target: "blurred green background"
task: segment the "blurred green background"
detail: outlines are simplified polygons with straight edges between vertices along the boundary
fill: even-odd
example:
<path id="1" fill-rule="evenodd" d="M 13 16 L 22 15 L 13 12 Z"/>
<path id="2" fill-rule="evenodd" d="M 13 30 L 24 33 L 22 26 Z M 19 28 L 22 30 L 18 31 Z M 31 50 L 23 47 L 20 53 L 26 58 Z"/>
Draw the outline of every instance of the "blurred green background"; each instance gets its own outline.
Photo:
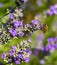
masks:
<path id="1" fill-rule="evenodd" d="M 25 23 L 27 23 L 31 21 L 33 18 L 34 20 L 34 18 L 36 14 L 40 14 L 41 15 L 40 19 L 41 21 L 40 22 L 44 24 L 44 23 L 48 25 L 48 31 L 45 33 L 44 33 L 45 39 L 44 37 L 43 43 L 46 44 L 47 42 L 47 38 L 52 37 L 53 37 L 57 36 L 57 28 L 56 30 L 57 26 L 56 28 L 55 23 L 57 23 L 57 15 L 50 16 L 46 16 L 46 19 L 45 17 L 44 19 L 45 15 L 42 13 L 49 8 L 49 6 L 57 3 L 57 0 L 50 0 L 50 2 L 47 1 L 49 0 L 41 0 L 42 3 L 42 6 L 37 5 L 37 0 L 28 0 L 30 4 L 28 4 L 24 11 L 24 19 Z M 12 6 L 10 5 L 15 6 L 14 0 L 0 0 L 0 18 L 6 13 L 7 9 L 8 8 L 10 7 L 8 6 Z M 10 40 L 10 44 L 8 41 L 8 44 L 2 45 L 0 45 L 0 56 L 2 52 L 8 52 L 10 50 L 11 46 L 16 45 L 16 43 L 20 42 L 23 38 L 21 40 L 20 38 L 18 39 L 15 38 L 15 39 Z M 49 56 L 47 62 L 46 60 L 46 65 L 57 65 L 57 50 L 55 50 L 54 53 L 53 53 Z M 27 63 L 22 63 L 19 65 L 40 65 L 38 62 L 38 57 L 34 57 L 32 54 L 31 59 L 31 61 L 30 62 L 26 64 Z M 43 33 L 43 31 L 39 31 L 35 32 L 32 36 L 31 35 L 32 41 L 31 45 L 35 43 L 36 38 L 39 34 Z M 34 8 L 34 10 L 32 11 L 30 10 L 30 6 Z M 3 19 L 4 18 L 0 19 L 0 22 L 4 22 Z M 2 7 L 1 5 L 2 2 Z M 0 60 L 2 61 L 1 58 Z M 26 39 L 25 37 L 24 39 Z M 29 6 L 29 7 L 28 8 L 28 6 Z M 28 16 L 27 17 L 27 15 L 28 15 Z M 7 64 L 6 63 L 6 65 L 7 65 Z M 9 63 L 9 65 L 10 65 L 10 64 Z M 39 0 L 39 1 L 40 1 L 40 0 Z"/>

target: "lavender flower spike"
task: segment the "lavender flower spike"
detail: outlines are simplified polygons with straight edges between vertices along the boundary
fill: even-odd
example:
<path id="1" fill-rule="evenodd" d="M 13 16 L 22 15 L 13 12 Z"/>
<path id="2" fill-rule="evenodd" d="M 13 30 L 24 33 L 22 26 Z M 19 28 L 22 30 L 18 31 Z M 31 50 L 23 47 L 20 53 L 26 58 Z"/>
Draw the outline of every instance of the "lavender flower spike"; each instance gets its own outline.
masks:
<path id="1" fill-rule="evenodd" d="M 6 53 L 4 51 L 1 57 L 2 57 L 3 60 L 6 56 Z"/>

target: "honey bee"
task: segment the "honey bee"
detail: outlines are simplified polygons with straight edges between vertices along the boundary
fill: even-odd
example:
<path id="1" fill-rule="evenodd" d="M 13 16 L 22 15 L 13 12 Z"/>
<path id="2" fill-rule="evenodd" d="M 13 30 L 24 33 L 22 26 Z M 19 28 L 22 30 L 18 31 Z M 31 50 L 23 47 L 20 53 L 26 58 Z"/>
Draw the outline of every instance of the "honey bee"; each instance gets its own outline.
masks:
<path id="1" fill-rule="evenodd" d="M 48 26 L 49 25 L 45 24 L 40 28 L 44 33 L 48 31 Z"/>

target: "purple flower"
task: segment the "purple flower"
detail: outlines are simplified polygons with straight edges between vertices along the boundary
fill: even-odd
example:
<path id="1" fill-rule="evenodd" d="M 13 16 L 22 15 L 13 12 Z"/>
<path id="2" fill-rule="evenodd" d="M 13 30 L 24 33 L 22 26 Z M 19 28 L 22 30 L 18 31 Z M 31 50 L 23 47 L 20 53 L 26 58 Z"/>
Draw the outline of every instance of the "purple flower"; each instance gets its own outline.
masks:
<path id="1" fill-rule="evenodd" d="M 55 47 L 51 47 L 51 50 L 55 50 Z"/>
<path id="2" fill-rule="evenodd" d="M 13 13 L 10 13 L 9 16 L 11 19 L 14 19 L 14 17 Z"/>
<path id="3" fill-rule="evenodd" d="M 20 62 L 29 62 L 30 59 L 30 55 L 32 53 L 31 50 L 29 49 L 29 45 L 27 46 L 27 40 L 26 40 L 26 43 L 25 40 L 20 42 L 20 43 L 15 46 L 12 46 L 11 49 L 7 54 L 5 59 L 6 59 L 6 61 L 8 61 L 8 63 L 15 63 L 15 64 L 20 64 Z M 3 59 L 5 57 L 5 53 L 4 52 L 2 57 Z M 22 45 L 25 44 L 26 46 L 21 46 L 21 43 L 22 43 Z M 20 46 L 21 46 L 21 47 Z"/>
<path id="4" fill-rule="evenodd" d="M 49 50 L 48 46 L 46 46 L 45 49 L 47 52 Z"/>
<path id="5" fill-rule="evenodd" d="M 47 39 L 48 43 L 52 43 L 55 42 L 55 38 L 51 38 L 53 37 Z"/>
<path id="6" fill-rule="evenodd" d="M 35 49 L 34 51 L 34 55 L 37 56 L 38 54 L 38 49 Z"/>
<path id="7" fill-rule="evenodd" d="M 31 54 L 32 53 L 30 49 L 26 50 L 23 50 L 23 51 L 28 53 Z"/>
<path id="8" fill-rule="evenodd" d="M 30 58 L 28 57 L 24 59 L 24 62 L 28 63 L 30 60 Z"/>
<path id="9" fill-rule="evenodd" d="M 37 38 L 37 40 L 38 40 L 42 41 L 44 38 L 44 34 L 40 34 Z"/>
<path id="10" fill-rule="evenodd" d="M 48 12 L 49 15 L 53 15 L 54 13 L 55 8 L 53 4 L 51 7 L 50 5 L 50 10 Z"/>
<path id="11" fill-rule="evenodd" d="M 13 29 L 9 29 L 9 32 L 13 37 L 17 35 L 17 31 Z"/>
<path id="12" fill-rule="evenodd" d="M 9 52 L 10 56 L 13 56 L 14 52 L 13 50 L 10 50 L 10 54 Z"/>
<path id="13" fill-rule="evenodd" d="M 28 53 L 31 54 L 32 54 L 32 52 L 29 48 Z"/>
<path id="14" fill-rule="evenodd" d="M 57 9 L 54 9 L 53 12 L 56 16 L 57 14 Z"/>
<path id="15" fill-rule="evenodd" d="M 32 24 L 37 25 L 38 23 L 38 21 L 36 20 L 32 20 Z"/>
<path id="16" fill-rule="evenodd" d="M 51 45 L 50 43 L 48 46 L 47 46 L 49 50 L 50 50 L 52 46 Z"/>
<path id="17" fill-rule="evenodd" d="M 42 6 L 43 4 L 41 0 L 37 0 L 36 2 L 38 6 Z"/>
<path id="18" fill-rule="evenodd" d="M 15 62 L 16 64 L 20 64 L 20 60 L 16 60 Z"/>
<path id="19" fill-rule="evenodd" d="M 23 20 L 19 21 L 19 26 L 20 28 L 23 24 Z"/>
<path id="20" fill-rule="evenodd" d="M 57 4 L 56 4 L 54 6 L 57 10 Z"/>
<path id="21" fill-rule="evenodd" d="M 19 24 L 19 22 L 15 22 L 14 25 L 15 28 L 18 28 Z"/>
<path id="22" fill-rule="evenodd" d="M 25 3 L 29 0 L 21 0 Z"/>
<path id="23" fill-rule="evenodd" d="M 30 38 L 27 40 L 30 44 L 31 43 L 31 39 Z"/>
<path id="24" fill-rule="evenodd" d="M 53 14 L 57 15 L 57 4 L 50 6 L 50 11 L 48 11 L 49 16 L 50 15 L 54 15 Z"/>
<path id="25" fill-rule="evenodd" d="M 57 50 L 57 44 L 56 42 L 55 47 Z"/>
<path id="26" fill-rule="evenodd" d="M 3 55 L 1 56 L 3 60 L 6 56 L 6 53 L 5 52 L 1 54 Z"/>
<path id="27" fill-rule="evenodd" d="M 24 32 L 20 32 L 19 34 L 19 38 L 20 37 L 24 36 Z"/>
<path id="28" fill-rule="evenodd" d="M 16 46 L 12 46 L 12 50 L 15 51 L 16 51 Z"/>
<path id="29" fill-rule="evenodd" d="M 53 4 L 51 7 L 50 5 L 50 10 L 54 10 L 55 8 Z"/>
<path id="30" fill-rule="evenodd" d="M 47 50 L 55 50 L 55 44 L 48 44 L 47 48 L 49 49 Z"/>
<path id="31" fill-rule="evenodd" d="M 50 10 L 48 13 L 49 15 L 53 15 L 53 11 Z"/>
<path id="32" fill-rule="evenodd" d="M 19 58 L 23 58 L 22 54 L 20 52 L 18 55 Z"/>
<path id="33" fill-rule="evenodd" d="M 23 21 L 17 21 L 14 23 L 14 27 L 17 28 L 22 26 L 23 25 Z"/>

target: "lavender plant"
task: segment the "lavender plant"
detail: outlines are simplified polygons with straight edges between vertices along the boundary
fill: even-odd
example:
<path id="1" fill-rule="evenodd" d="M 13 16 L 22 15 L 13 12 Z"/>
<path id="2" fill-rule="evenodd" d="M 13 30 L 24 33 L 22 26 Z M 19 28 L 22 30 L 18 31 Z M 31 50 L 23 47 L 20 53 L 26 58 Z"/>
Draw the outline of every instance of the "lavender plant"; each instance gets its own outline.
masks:
<path id="1" fill-rule="evenodd" d="M 24 18 L 24 16 L 23 11 L 26 10 L 22 7 L 29 1 L 27 0 L 15 0 L 16 7 L 10 6 L 8 10 L 7 8 L 7 12 L 4 17 L 3 15 L 2 17 L 4 22 L 1 23 L 0 31 L 1 29 L 0 34 L 0 45 L 3 44 L 5 44 L 9 41 L 15 38 L 20 39 L 20 38 L 23 39 L 19 42 L 15 44 L 17 45 L 11 47 L 11 50 L 8 52 L 3 52 L 1 56 L 3 62 L 7 63 L 3 65 L 9 64 L 12 65 L 17 64 L 15 65 L 22 63 L 23 62 L 28 63 L 30 60 L 30 56 L 32 52 L 31 49 L 30 45 L 31 41 L 30 39 L 26 40 L 23 40 L 24 37 L 30 38 L 28 37 L 31 36 L 33 32 L 40 30 L 41 30 L 45 33 L 48 29 L 48 26 L 45 24 L 43 24 L 40 22 L 44 20 L 41 20 L 41 15 L 37 14 L 34 18 L 35 19 L 32 19 L 29 23 L 25 24 L 24 22 L 25 22 L 23 18 Z M 52 38 L 48 38 L 47 41 L 47 45 L 45 45 L 43 44 L 43 40 L 44 36 L 40 35 L 39 37 L 41 38 L 37 39 L 38 41 L 38 43 L 42 44 L 38 46 L 39 47 L 34 50 L 34 55 L 37 56 L 39 55 L 39 63 L 41 64 L 45 64 L 45 60 L 44 62 L 45 56 L 49 56 L 53 51 L 57 49 L 57 37 L 53 38 L 52 36 Z M 47 14 L 52 15 L 57 15 L 57 10 L 56 12 L 57 8 L 57 4 L 50 6 L 50 10 L 48 10 L 42 14 L 44 15 L 43 18 L 44 19 L 46 19 L 47 15 Z M 38 3 L 36 3 L 41 6 L 43 5 Z M 42 57 L 41 54 L 45 55 Z M 50 2 L 50 0 L 47 1 Z"/>
<path id="2" fill-rule="evenodd" d="M 47 38 L 46 42 L 47 40 L 46 45 L 43 43 L 43 38 L 44 40 L 43 35 L 44 34 L 40 34 L 37 38 L 37 42 L 35 43 L 37 43 L 35 47 L 33 49 L 33 55 L 39 58 L 38 59 L 38 60 L 41 65 L 44 64 L 45 65 L 49 63 L 51 64 L 53 64 L 49 62 L 48 59 L 51 59 L 48 57 L 52 56 L 52 53 L 53 55 L 56 50 L 57 52 L 57 37 L 51 37 Z"/>
<path id="3" fill-rule="evenodd" d="M 2 28 L 1 31 L 2 29 L 1 34 L 1 39 L 0 37 L 2 44 L 6 44 L 4 43 L 9 42 L 7 41 L 15 37 L 19 38 L 24 36 L 28 36 L 27 37 L 33 33 L 34 31 L 39 30 L 40 30 L 40 26 L 38 21 L 36 20 L 32 20 L 32 22 L 27 24 L 24 24 L 24 20 L 22 20 L 23 15 L 22 10 L 22 9 L 18 7 L 14 8 L 11 6 L 8 10 L 7 8 L 6 21 L 6 22 L 2 24 Z M 15 46 L 12 46 L 12 49 L 8 52 L 10 53 L 3 52 L 1 58 L 2 56 L 2 58 L 5 63 L 8 63 L 11 64 L 9 63 L 13 64 L 11 63 L 20 64 L 22 62 L 29 62 L 30 58 L 30 56 L 31 52 L 29 43 L 32 41 L 29 39 L 26 41 L 27 40 L 23 40 Z M 23 0 L 23 1 L 20 2 L 20 1 L 15 1 L 16 5 L 18 2 L 18 5 L 21 5 L 21 2 L 23 3 L 24 2 L 24 3 L 28 1 L 27 0 Z M 9 35 L 9 36 L 8 37 L 8 35 Z M 9 39 L 8 40 L 8 38 L 9 38 Z"/>
<path id="4" fill-rule="evenodd" d="M 30 58 L 30 54 L 32 53 L 30 49 L 30 46 L 29 46 L 31 42 L 31 40 L 29 38 L 26 42 L 26 40 L 22 40 L 20 43 L 15 46 L 12 46 L 11 51 L 10 49 L 9 53 L 7 53 L 3 52 L 2 56 L 1 56 L 3 60 L 7 63 L 13 64 L 11 63 L 20 64 L 22 62 L 27 62 L 25 63 L 29 62 Z"/>

